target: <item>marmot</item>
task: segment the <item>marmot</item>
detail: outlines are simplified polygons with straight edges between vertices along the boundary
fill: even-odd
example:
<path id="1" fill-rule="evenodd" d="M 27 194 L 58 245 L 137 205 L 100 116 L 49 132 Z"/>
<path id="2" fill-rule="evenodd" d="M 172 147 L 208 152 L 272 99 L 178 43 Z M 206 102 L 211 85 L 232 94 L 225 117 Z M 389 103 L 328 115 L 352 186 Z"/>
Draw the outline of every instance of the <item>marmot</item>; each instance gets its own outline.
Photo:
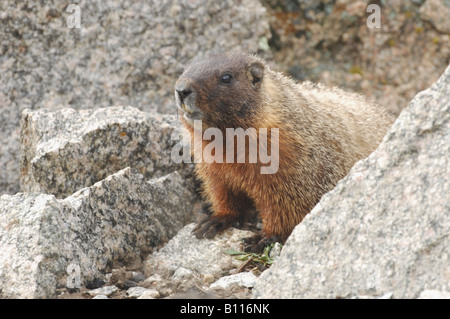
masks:
<path id="1" fill-rule="evenodd" d="M 225 132 L 225 128 L 268 128 L 279 128 L 278 145 L 279 156 L 278 171 L 273 174 L 261 174 L 260 168 L 264 165 L 258 159 L 257 163 L 209 163 L 203 162 L 196 165 L 196 174 L 203 183 L 203 194 L 213 211 L 212 215 L 199 222 L 194 231 L 198 238 L 212 238 L 218 232 L 230 227 L 252 208 L 257 210 L 262 220 L 263 226 L 262 232 L 244 241 L 244 250 L 261 251 L 267 244 L 277 241 L 284 242 L 295 227 L 318 202 L 322 195 L 334 188 L 337 182 L 347 174 L 356 161 L 366 157 L 378 146 L 393 120 L 384 110 L 357 94 L 345 92 L 337 88 L 329 88 L 309 82 L 297 83 L 292 79 L 270 69 L 266 62 L 256 56 L 238 52 L 213 54 L 202 60 L 195 60 L 188 66 L 175 84 L 175 97 L 182 123 L 190 133 L 192 138 L 209 127 L 215 127 Z M 194 130 L 193 120 L 202 120 L 203 129 Z M 268 144 L 275 143 L 267 133 Z M 210 142 L 203 140 L 203 148 Z M 224 159 L 228 150 L 223 148 Z M 259 136 L 250 137 L 259 141 Z"/>

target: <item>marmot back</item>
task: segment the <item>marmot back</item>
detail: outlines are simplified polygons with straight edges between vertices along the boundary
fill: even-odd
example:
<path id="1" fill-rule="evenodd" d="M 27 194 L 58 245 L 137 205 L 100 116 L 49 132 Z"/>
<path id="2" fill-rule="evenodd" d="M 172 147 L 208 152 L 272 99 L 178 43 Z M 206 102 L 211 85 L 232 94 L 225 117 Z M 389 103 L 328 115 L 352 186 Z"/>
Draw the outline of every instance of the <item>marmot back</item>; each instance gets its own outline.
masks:
<path id="1" fill-rule="evenodd" d="M 379 144 L 393 120 L 384 110 L 357 94 L 347 93 L 337 88 L 329 88 L 309 82 L 299 84 L 279 73 L 271 70 L 265 62 L 257 57 L 240 53 L 228 53 L 210 56 L 206 59 L 194 62 L 188 66 L 175 85 L 175 95 L 182 122 L 193 138 L 197 133 L 201 136 L 206 128 L 218 128 L 226 135 L 226 128 L 255 128 L 258 133 L 278 129 L 279 135 L 276 141 L 270 133 L 263 135 L 268 144 L 278 148 L 278 170 L 273 174 L 261 174 L 260 168 L 263 164 L 258 156 L 258 163 L 208 163 L 204 162 L 196 164 L 196 174 L 203 183 L 203 195 L 214 213 L 199 223 L 194 231 L 199 238 L 205 237 L 209 238 L 240 220 L 247 211 L 256 207 L 263 221 L 263 232 L 246 241 L 246 250 L 261 250 L 267 244 L 274 241 L 285 241 L 293 229 L 320 199 L 322 195 L 332 189 L 340 179 L 346 175 L 355 162 L 369 155 Z M 204 128 L 194 131 L 194 120 L 201 120 Z M 254 139 L 257 144 L 261 143 L 261 134 L 253 134 L 249 139 Z M 230 150 L 223 147 L 223 158 Z M 203 140 L 203 149 L 211 141 Z"/>

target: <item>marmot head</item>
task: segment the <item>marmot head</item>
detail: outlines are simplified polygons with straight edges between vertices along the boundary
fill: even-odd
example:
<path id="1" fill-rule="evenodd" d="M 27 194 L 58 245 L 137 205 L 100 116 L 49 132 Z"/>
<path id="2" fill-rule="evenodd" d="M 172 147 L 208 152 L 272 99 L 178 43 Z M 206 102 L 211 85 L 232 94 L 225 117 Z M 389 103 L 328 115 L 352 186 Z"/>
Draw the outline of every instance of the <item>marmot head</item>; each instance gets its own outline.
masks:
<path id="1" fill-rule="evenodd" d="M 240 127 L 244 128 L 252 127 L 252 123 L 257 117 L 261 103 L 261 96 L 260 92 L 264 75 L 264 63 L 256 57 L 240 53 L 213 54 L 202 60 L 195 60 L 188 66 L 175 84 L 175 96 L 180 116 L 185 124 L 192 126 L 194 120 L 202 120 L 204 127 L 216 127 L 220 129 Z"/>

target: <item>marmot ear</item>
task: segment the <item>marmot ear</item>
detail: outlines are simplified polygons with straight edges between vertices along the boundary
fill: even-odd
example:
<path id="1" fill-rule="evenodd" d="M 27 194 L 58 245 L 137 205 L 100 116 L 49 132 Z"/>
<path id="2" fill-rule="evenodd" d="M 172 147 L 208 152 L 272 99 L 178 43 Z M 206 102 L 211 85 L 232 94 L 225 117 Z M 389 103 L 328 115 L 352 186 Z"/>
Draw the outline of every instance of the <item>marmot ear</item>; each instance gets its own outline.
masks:
<path id="1" fill-rule="evenodd" d="M 250 65 L 249 70 L 249 77 L 253 86 L 256 90 L 260 88 L 264 73 L 264 66 L 262 63 L 258 62 L 254 62 Z"/>

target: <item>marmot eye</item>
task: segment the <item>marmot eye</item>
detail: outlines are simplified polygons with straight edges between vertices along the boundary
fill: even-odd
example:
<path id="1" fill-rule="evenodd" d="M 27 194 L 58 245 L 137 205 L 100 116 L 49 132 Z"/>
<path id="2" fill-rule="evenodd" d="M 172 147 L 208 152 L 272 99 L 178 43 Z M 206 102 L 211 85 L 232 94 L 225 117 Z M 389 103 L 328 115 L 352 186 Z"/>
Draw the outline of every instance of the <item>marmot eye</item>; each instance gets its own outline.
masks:
<path id="1" fill-rule="evenodd" d="M 231 74 L 227 74 L 229 73 L 222 75 L 221 81 L 223 82 L 221 83 L 230 83 L 232 79 L 232 78 Z"/>

